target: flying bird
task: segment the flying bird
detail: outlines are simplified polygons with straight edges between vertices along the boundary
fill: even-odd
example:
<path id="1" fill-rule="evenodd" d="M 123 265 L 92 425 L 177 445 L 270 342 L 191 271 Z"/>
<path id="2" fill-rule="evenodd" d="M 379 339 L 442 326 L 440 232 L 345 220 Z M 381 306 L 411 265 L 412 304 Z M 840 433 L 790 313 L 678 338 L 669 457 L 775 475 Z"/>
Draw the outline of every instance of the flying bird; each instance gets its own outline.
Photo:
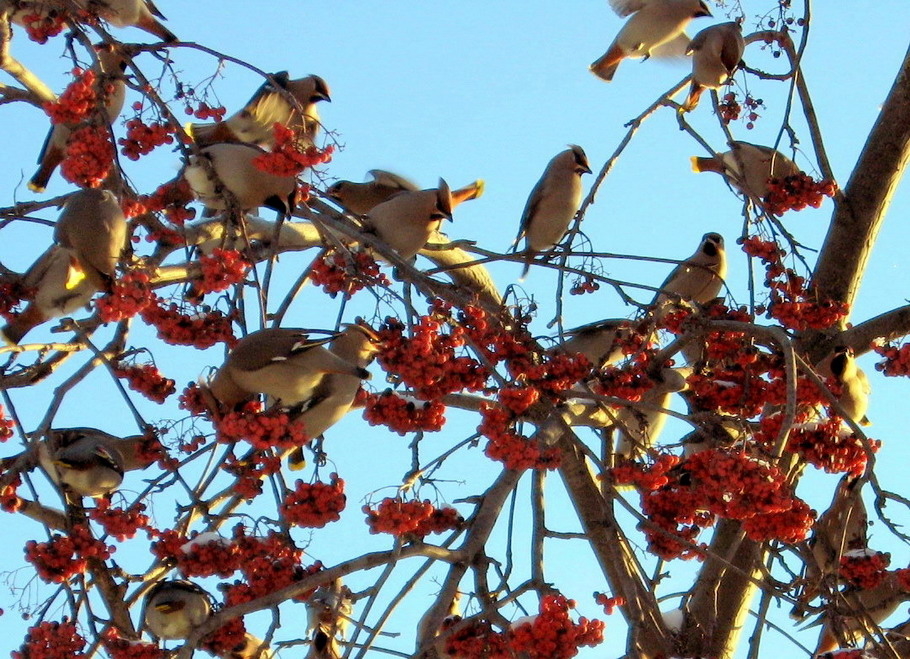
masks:
<path id="1" fill-rule="evenodd" d="M 733 141 L 729 151 L 710 157 L 691 157 L 692 170 L 697 173 L 709 171 L 721 174 L 738 191 L 750 197 L 760 201 L 766 196 L 769 190 L 768 183 L 771 178 L 782 178 L 800 173 L 799 167 L 785 155 L 771 148 L 740 141 Z"/>
<path id="2" fill-rule="evenodd" d="M 241 210 L 252 210 L 264 206 L 289 217 L 296 207 L 297 185 L 295 176 L 276 175 L 259 168 L 253 160 L 267 152 L 253 144 L 227 143 L 217 143 L 202 148 L 200 156 L 191 155 L 182 175 L 189 184 L 195 196 L 210 210 L 225 210 L 229 205 L 221 191 L 222 187 L 232 194 Z M 199 159 L 206 159 L 214 172 L 214 178 L 207 170 L 206 164 Z"/>
<path id="3" fill-rule="evenodd" d="M 119 52 L 102 46 L 97 49 L 97 59 L 92 68 L 96 72 L 95 90 L 97 97 L 103 101 L 103 106 L 93 110 L 91 115 L 83 123 L 58 123 L 51 126 L 38 157 L 38 169 L 28 182 L 29 189 L 38 193 L 45 191 L 52 174 L 65 158 L 68 140 L 75 129 L 85 124 L 110 125 L 117 118 L 124 104 L 126 87 L 123 73 L 126 67 L 126 60 Z"/>
<path id="4" fill-rule="evenodd" d="M 142 617 L 144 628 L 160 639 L 175 640 L 187 638 L 193 630 L 204 622 L 212 611 L 210 595 L 198 585 L 188 580 L 162 580 L 153 586 L 145 595 Z"/>
<path id="5" fill-rule="evenodd" d="M 117 198 L 109 190 L 85 189 L 72 194 L 66 201 L 55 226 L 54 238 L 56 242 L 24 274 L 22 280 L 24 286 L 35 291 L 34 296 L 24 310 L 0 330 L 0 335 L 9 343 L 17 344 L 33 328 L 52 318 L 68 314 L 86 305 L 97 291 L 108 289 L 115 275 L 116 266 L 127 243 L 127 225 Z"/>
<path id="6" fill-rule="evenodd" d="M 440 226 L 444 219 L 452 220 L 452 198 L 448 184 L 441 178 L 436 189 L 403 192 L 372 208 L 364 217 L 364 230 L 369 233 L 373 233 L 399 254 L 402 259 L 407 260 L 414 258 Z"/>
<path id="7" fill-rule="evenodd" d="M 420 189 L 417 185 L 405 178 L 393 173 L 373 168 L 368 173 L 372 180 L 362 183 L 340 180 L 330 186 L 326 191 L 326 195 L 336 201 L 349 212 L 356 215 L 364 215 L 381 203 L 402 192 L 415 192 Z M 466 186 L 451 191 L 453 208 L 463 202 L 480 197 L 484 190 L 484 181 L 478 180 Z"/>
<path id="8" fill-rule="evenodd" d="M 708 17 L 712 15 L 705 0 L 610 0 L 610 5 L 620 17 L 629 17 L 604 55 L 590 65 L 590 70 L 602 80 L 611 81 L 621 61 L 626 58 L 643 58 L 678 55 L 683 55 L 690 41 L 684 31 L 692 19 L 699 17 Z"/>
<path id="9" fill-rule="evenodd" d="M 651 305 L 655 308 L 655 317 L 659 322 L 671 307 L 673 302 L 682 301 L 702 305 L 706 304 L 718 296 L 722 288 L 727 269 L 723 238 L 720 234 L 711 232 L 704 234 L 698 250 L 674 269 L 661 285 Z"/>
<path id="10" fill-rule="evenodd" d="M 329 87 L 323 78 L 313 75 L 291 80 L 286 70 L 275 74 L 259 88 L 241 109 L 223 122 L 207 123 L 191 123 L 187 125 L 187 132 L 197 144 L 203 146 L 221 142 L 237 142 L 254 144 L 269 149 L 275 145 L 273 126 L 277 123 L 285 126 L 296 134 L 299 148 L 313 145 L 321 125 L 316 105 L 320 102 L 331 102 Z M 289 102 L 288 93 L 297 103 Z"/>
<path id="11" fill-rule="evenodd" d="M 366 369 L 346 361 L 324 347 L 334 336 L 312 340 L 307 329 L 273 328 L 252 332 L 238 342 L 207 385 L 209 391 L 220 404 L 229 409 L 258 394 L 266 394 L 285 407 L 296 406 L 312 398 L 317 387 L 327 374 L 340 374 L 365 379 L 372 377 Z"/>
<path id="12" fill-rule="evenodd" d="M 741 25 L 737 22 L 728 22 L 708 27 L 699 32 L 692 40 L 687 50 L 687 54 L 691 54 L 693 70 L 691 86 L 686 100 L 680 109 L 685 112 L 691 111 L 697 106 L 700 97 L 705 89 L 718 89 L 730 79 L 740 65 L 745 47 Z"/>
<path id="13" fill-rule="evenodd" d="M 569 149 L 561 152 L 550 160 L 541 177 L 532 190 L 522 214 L 518 234 L 512 246 L 515 250 L 520 240 L 525 237 L 525 264 L 520 280 L 526 277 L 535 253 L 549 250 L 561 241 L 580 206 L 582 194 L 581 175 L 591 172 L 585 152 L 580 146 L 571 145 Z"/>

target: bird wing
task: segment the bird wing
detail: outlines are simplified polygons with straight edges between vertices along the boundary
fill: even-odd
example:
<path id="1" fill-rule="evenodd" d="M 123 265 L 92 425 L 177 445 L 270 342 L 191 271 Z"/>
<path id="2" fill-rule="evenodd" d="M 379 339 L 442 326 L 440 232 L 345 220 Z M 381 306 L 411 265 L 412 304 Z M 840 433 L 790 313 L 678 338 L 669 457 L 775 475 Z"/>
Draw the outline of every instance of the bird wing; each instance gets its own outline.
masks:
<path id="1" fill-rule="evenodd" d="M 518 233 L 510 251 L 517 251 L 517 247 L 519 242 L 527 233 L 531 220 L 536 214 L 545 193 L 544 188 L 545 187 L 546 175 L 537 182 L 532 190 L 522 214 Z"/>
<path id="2" fill-rule="evenodd" d="M 289 75 L 287 71 L 282 71 L 271 75 L 272 80 L 266 80 L 256 91 L 244 106 L 244 110 L 248 112 L 253 116 L 262 116 L 265 110 L 269 104 L 273 104 L 278 88 L 285 89 L 289 81 Z"/>
<path id="3" fill-rule="evenodd" d="M 261 330 L 250 342 L 239 344 L 230 354 L 231 367 L 243 371 L 255 371 L 266 367 L 276 362 L 285 361 L 295 355 L 332 341 L 333 335 L 317 339 L 310 339 L 307 330 L 284 328 Z"/>
<path id="4" fill-rule="evenodd" d="M 740 64 L 743 56 L 744 48 L 744 42 L 738 26 L 731 24 L 728 28 L 729 32 L 724 35 L 723 44 L 721 52 L 721 61 L 726 69 L 731 75 Z"/>
<path id="5" fill-rule="evenodd" d="M 691 40 L 684 31 L 674 38 L 651 49 L 649 55 L 656 58 L 661 59 L 681 58 L 686 56 L 690 47 Z"/>
<path id="6" fill-rule="evenodd" d="M 625 17 L 640 10 L 647 4 L 649 0 L 609 0 L 609 3 L 614 12 L 621 17 Z"/>
<path id="7" fill-rule="evenodd" d="M 372 183 L 386 187 L 395 188 L 404 191 L 418 191 L 419 187 L 409 180 L 394 173 L 379 169 L 372 169 L 367 172 L 373 178 Z"/>
<path id="8" fill-rule="evenodd" d="M 145 5 L 152 14 L 160 19 L 167 20 L 166 18 L 155 5 L 152 0 L 144 0 Z"/>

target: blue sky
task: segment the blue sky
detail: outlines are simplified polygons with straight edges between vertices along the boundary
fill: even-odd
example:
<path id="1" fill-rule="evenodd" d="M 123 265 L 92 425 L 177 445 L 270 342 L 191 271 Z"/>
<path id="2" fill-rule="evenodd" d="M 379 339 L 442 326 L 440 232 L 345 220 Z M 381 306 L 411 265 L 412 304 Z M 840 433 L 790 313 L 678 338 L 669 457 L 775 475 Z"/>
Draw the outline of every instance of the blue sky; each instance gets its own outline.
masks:
<path id="1" fill-rule="evenodd" d="M 587 72 L 587 65 L 604 52 L 622 23 L 605 2 L 530 3 L 507 0 L 446 3 L 417 0 L 324 2 L 283 0 L 264 3 L 158 0 L 170 28 L 182 38 L 243 59 L 266 71 L 288 70 L 293 78 L 316 72 L 330 83 L 333 102 L 319 106 L 324 123 L 343 147 L 325 172 L 329 178 L 362 180 L 369 168 L 389 169 L 430 188 L 441 175 L 455 187 L 483 177 L 487 186 L 483 199 L 458 207 L 448 235 L 477 241 L 483 248 L 504 251 L 514 238 L 527 196 L 549 159 L 571 142 L 583 146 L 596 173 L 624 137 L 626 123 L 687 73 L 687 62 L 624 61 L 613 83 L 603 83 Z M 645 122 L 588 211 L 583 227 L 597 251 L 683 259 L 695 249 L 703 232 L 718 231 L 726 237 L 730 256 L 729 283 L 735 301 L 746 303 L 746 258 L 733 244 L 742 227 L 741 203 L 715 174 L 691 174 L 688 156 L 704 154 L 699 145 L 678 130 L 673 110 L 664 108 Z M 844 184 L 907 48 L 908 5 L 893 1 L 874 3 L 815 2 L 804 69 L 837 179 Z M 398 483 L 409 464 L 408 440 L 350 417 L 329 433 L 335 467 L 350 484 L 345 534 L 359 533 L 361 496 Z M 856 322 L 906 302 L 909 189 L 905 183 L 897 191 L 852 316 Z M 882 484 L 900 491 L 904 485 L 907 382 L 879 377 L 868 357 L 861 362 L 872 379 L 871 436 L 886 442 L 879 457 Z M 28 106 L 0 106 L 5 157 L 0 164 L 0 206 L 31 198 L 24 185 L 47 128 L 46 117 Z M 60 425 L 96 425 L 112 432 L 133 432 L 128 412 L 100 374 L 88 381 L 96 390 L 67 397 L 58 418 Z M 589 616 L 598 615 L 589 593 L 608 589 L 598 571 L 565 541 L 552 542 L 548 574 Z M 787 85 L 747 79 L 750 91 L 766 103 L 754 130 L 731 124 L 735 138 L 769 145 L 778 137 Z M 66 84 L 62 37 L 39 48 L 17 31 L 12 52 L 57 91 Z M 0 262 L 21 271 L 49 244 L 49 230 L 14 226 L 0 231 Z M 450 501 L 475 492 L 493 473 L 477 450 L 455 459 L 441 475 Z M 566 326 L 633 313 L 606 286 L 594 295 L 566 299 Z M 222 359 L 215 349 L 198 356 L 188 349 L 159 350 L 161 368 L 181 386 Z M 315 535 L 312 554 L 330 565 L 369 548 L 388 547 L 385 537 Z M 214 89 L 230 112 L 244 102 L 261 82 L 251 73 L 228 63 Z M 293 305 L 289 325 L 323 327 L 333 325 L 338 303 L 309 294 Z M 176 154 L 161 150 L 130 173 L 135 186 L 143 192 L 172 177 L 179 164 Z M 783 220 L 804 245 L 820 247 L 832 205 L 828 201 L 819 212 L 789 213 Z M 532 329 L 542 335 L 552 314 L 553 270 L 533 270 L 523 288 L 541 307 Z M 610 259 L 602 264 L 609 276 L 658 286 L 669 265 Z M 37 424 L 57 378 L 34 390 L 10 393 L 28 424 Z M 444 432 L 424 440 L 428 455 L 472 433 L 475 416 L 454 414 Z M 214 73 L 212 57 L 181 48 L 173 56 L 189 82 Z M 689 120 L 718 151 L 726 143 L 705 97 Z M 812 477 L 801 486 L 800 494 L 818 506 L 828 503 L 836 476 Z M 559 530 L 578 530 L 563 502 L 556 477 L 550 479 L 552 525 Z M 619 656 L 625 637 L 619 615 L 607 620 L 608 651 L 588 651 L 580 656 Z M 893 567 L 907 565 L 910 555 L 878 525 L 873 528 L 873 547 L 891 550 Z M 410 638 L 416 610 L 405 605 L 386 628 Z M 803 149 L 796 162 L 810 172 L 814 167 L 808 136 L 797 116 L 793 122 Z M 772 61 L 757 43 L 746 49 L 748 64 L 783 70 L 783 60 Z M 518 279 L 520 265 L 496 264 L 490 268 L 500 288 Z M 307 253 L 282 257 L 290 282 L 312 257 Z M 746 32 L 772 2 L 745 1 Z M 34 523 L 7 519 L 11 536 L 34 537 Z M 151 420 L 175 414 L 176 401 L 163 408 L 141 406 Z M 0 604 L 18 627 L 11 593 L 0 587 Z M 3 562 L 12 570 L 21 565 L 20 548 L 13 542 Z M 57 174 L 46 195 L 61 194 L 71 188 Z M 769 632 L 765 653 L 791 647 Z M 689 32 L 726 19 L 719 9 L 713 19 L 699 19 Z M 416 598 L 418 608 L 434 591 L 431 581 Z M 144 40 L 142 32 L 116 31 L 118 38 Z M 382 642 L 406 650 L 408 642 L 392 638 Z M 814 630 L 800 636 L 805 644 L 814 644 Z M 14 648 L 18 641 L 0 642 L 0 651 Z M 362 459 L 366 451 L 375 451 L 382 459 Z M 527 477 L 518 502 L 527 501 Z M 467 478 L 479 471 L 485 475 L 476 483 Z M 139 60 L 155 70 L 151 58 Z M 160 506 L 162 520 L 171 511 Z"/>

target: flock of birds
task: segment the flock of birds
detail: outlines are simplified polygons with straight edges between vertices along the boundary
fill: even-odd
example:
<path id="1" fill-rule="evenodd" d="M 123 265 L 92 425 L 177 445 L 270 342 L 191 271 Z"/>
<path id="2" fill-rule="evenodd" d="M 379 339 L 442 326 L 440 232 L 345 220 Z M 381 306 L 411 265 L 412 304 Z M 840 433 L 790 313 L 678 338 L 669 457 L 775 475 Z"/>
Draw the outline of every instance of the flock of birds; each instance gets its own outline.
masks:
<path id="1" fill-rule="evenodd" d="M 254 331 L 240 340 L 203 390 L 212 409 L 229 410 L 260 395 L 294 411 L 312 437 L 320 436 L 349 411 L 370 363 L 380 349 L 377 334 L 365 324 L 355 323 L 316 339 L 312 330 L 277 328 Z M 284 72 L 272 75 L 241 109 L 222 122 L 190 124 L 186 130 L 196 144 L 181 173 L 196 197 L 213 214 L 228 209 L 223 189 L 245 213 L 265 206 L 289 217 L 297 205 L 297 179 L 262 171 L 253 161 L 275 147 L 274 123 L 290 127 L 302 147 L 313 144 L 320 126 L 316 104 L 332 101 L 328 84 L 316 74 L 293 80 Z M 36 292 L 23 311 L 0 330 L 5 341 L 17 345 L 36 326 L 86 306 L 97 292 L 111 289 L 128 244 L 128 226 L 114 191 L 85 188 L 69 195 L 55 224 L 53 243 L 22 277 L 22 284 Z M 609 0 L 616 13 L 628 19 L 605 54 L 590 65 L 593 74 L 611 81 L 622 59 L 679 54 L 692 55 L 692 84 L 681 111 L 694 110 L 704 89 L 717 89 L 726 84 L 740 65 L 745 45 L 738 22 L 711 25 L 689 40 L 684 31 L 692 19 L 712 15 L 704 0 Z M 337 181 L 323 193 L 405 260 L 413 259 L 459 204 L 483 194 L 482 181 L 452 191 L 442 179 L 436 188 L 423 190 L 396 174 L 374 169 L 368 182 Z M 125 471 L 144 467 L 135 450 L 142 437 L 117 438 L 95 428 L 52 430 L 37 448 L 38 460 L 53 481 L 77 496 L 102 496 L 119 488 Z M 593 172 L 583 148 L 573 145 L 552 157 L 527 199 L 513 249 L 522 251 L 525 276 L 536 258 L 545 257 L 562 242 L 581 204 L 583 175 Z M 706 305 L 721 293 L 727 268 L 723 236 L 706 232 L 696 250 L 670 273 L 651 302 L 655 320 L 677 304 Z M 188 580 L 161 580 L 145 593 L 144 628 L 160 639 L 183 639 L 212 613 L 210 595 Z M 694 170 L 720 172 L 737 191 L 757 202 L 765 196 L 769 179 L 799 172 L 792 160 L 770 148 L 734 141 L 728 152 L 692 161 Z M 670 395 L 685 388 L 685 369 L 663 369 L 640 409 L 619 412 L 617 454 L 635 458 L 652 445 L 666 417 L 655 410 L 668 407 Z M 635 330 L 628 319 L 607 319 L 566 332 L 558 349 L 584 354 L 597 369 L 622 359 L 621 343 Z M 178 39 L 160 23 L 161 16 L 149 0 L 74 0 L 76 6 L 92 9 L 112 25 L 138 27 L 169 43 Z M 104 104 L 89 121 L 110 125 L 120 115 L 125 99 L 127 62 L 117 49 L 99 48 L 93 66 L 100 85 L 107 85 Z M 858 422 L 865 415 L 869 385 L 847 351 L 839 352 L 820 365 L 845 385 L 841 403 Z M 41 193 L 63 160 L 68 140 L 78 125 L 61 123 L 52 125 L 28 187 Z M 18 24 L 54 4 L 37 0 L 0 0 L 0 4 Z M 336 631 L 330 633 L 321 653 L 311 657 L 331 657 Z M 299 466 L 302 455 L 297 452 L 290 461 Z"/>

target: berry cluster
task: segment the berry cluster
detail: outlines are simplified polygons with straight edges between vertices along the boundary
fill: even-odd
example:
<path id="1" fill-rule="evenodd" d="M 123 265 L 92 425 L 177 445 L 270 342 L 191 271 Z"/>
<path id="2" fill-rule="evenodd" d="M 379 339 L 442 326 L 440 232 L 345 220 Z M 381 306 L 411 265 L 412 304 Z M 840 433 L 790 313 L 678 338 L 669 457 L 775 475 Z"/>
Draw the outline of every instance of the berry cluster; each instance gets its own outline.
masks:
<path id="1" fill-rule="evenodd" d="M 110 659 L 165 659 L 167 653 L 156 645 L 137 641 L 132 641 L 119 637 L 115 627 L 109 627 L 102 637 L 102 644 Z"/>
<path id="2" fill-rule="evenodd" d="M 45 44 L 49 38 L 56 36 L 61 33 L 66 25 L 67 15 L 61 8 L 54 11 L 44 12 L 35 12 L 23 15 L 21 19 L 23 25 L 30 39 L 40 44 Z"/>
<path id="3" fill-rule="evenodd" d="M 414 432 L 437 432 L 441 430 L 446 421 L 444 414 L 447 407 L 439 400 L 423 401 L 404 396 L 388 389 L 381 394 L 359 393 L 358 399 L 364 406 L 364 418 L 371 426 L 384 425 L 401 436 Z"/>
<path id="4" fill-rule="evenodd" d="M 432 533 L 437 534 L 460 528 L 464 524 L 464 519 L 454 508 L 448 507 L 434 509 L 430 516 L 419 523 L 413 534 L 422 538 Z"/>
<path id="5" fill-rule="evenodd" d="M 242 617 L 238 617 L 230 620 L 220 627 L 205 637 L 200 643 L 200 647 L 217 657 L 232 656 L 234 649 L 244 646 L 246 639 L 246 628 Z"/>
<path id="6" fill-rule="evenodd" d="M 599 620 L 591 620 L 581 617 L 577 623 L 572 622 L 568 610 L 575 607 L 575 602 L 558 594 L 544 596 L 539 603 L 539 614 L 529 621 L 511 628 L 508 633 L 510 649 L 531 659 L 566 659 L 576 656 L 580 647 L 585 646 L 593 647 L 603 642 L 604 623 Z"/>
<path id="7" fill-rule="evenodd" d="M 525 381 L 530 386 L 537 388 L 544 394 L 548 394 L 554 397 L 569 389 L 577 382 L 591 373 L 591 365 L 587 358 L 579 354 L 570 355 L 565 353 L 556 352 L 540 356 L 535 360 L 523 358 L 509 360 L 507 364 L 509 371 L 513 378 Z"/>
<path id="8" fill-rule="evenodd" d="M 621 607 L 625 605 L 625 600 L 622 596 L 612 597 L 602 593 L 596 592 L 593 594 L 595 602 L 603 607 L 605 615 L 612 615 L 617 607 Z"/>
<path id="9" fill-rule="evenodd" d="M 108 127 L 88 124 L 73 130 L 66 144 L 65 155 L 60 168 L 62 176 L 67 180 L 81 187 L 88 188 L 98 187 L 109 175 L 114 162 L 115 152 Z"/>
<path id="10" fill-rule="evenodd" d="M 766 211 L 774 215 L 780 216 L 789 210 L 799 211 L 809 206 L 816 208 L 820 208 L 824 197 L 833 197 L 837 190 L 836 182 L 829 180 L 816 181 L 805 173 L 801 172 L 798 174 L 790 175 L 783 178 L 773 178 L 768 181 L 768 191 L 763 201 Z"/>
<path id="11" fill-rule="evenodd" d="M 588 293 L 593 293 L 600 289 L 600 284 L 590 275 L 583 278 L 579 277 L 575 279 L 571 288 L 570 289 L 570 295 L 582 295 Z"/>
<path id="12" fill-rule="evenodd" d="M 97 79 L 96 73 L 92 70 L 84 70 L 77 68 L 72 70 L 73 80 L 61 94 L 56 101 L 45 103 L 43 107 L 50 118 L 52 124 L 77 124 L 90 117 L 99 105 Z"/>
<path id="13" fill-rule="evenodd" d="M 117 143 L 121 145 L 121 153 L 129 159 L 135 161 L 149 153 L 157 147 L 166 144 L 172 144 L 174 140 L 173 135 L 177 129 L 175 125 L 169 123 L 155 122 L 148 124 L 144 123 L 140 118 L 136 117 L 126 121 L 127 134 L 125 138 L 119 138 Z"/>
<path id="14" fill-rule="evenodd" d="M 642 358 L 630 365 L 620 368 L 610 364 L 596 373 L 593 391 L 599 395 L 619 398 L 632 402 L 639 402 L 645 393 L 653 387 L 655 383 L 648 373 L 650 367 L 648 363 L 649 359 L 648 353 L 642 353 L 637 357 Z"/>
<path id="15" fill-rule="evenodd" d="M 55 583 L 65 583 L 71 576 L 85 571 L 89 559 L 106 560 L 116 549 L 92 537 L 90 530 L 85 525 L 74 525 L 68 535 L 54 534 L 49 541 L 39 543 L 33 540 L 28 541 L 25 546 L 25 559 L 33 564 L 39 577 L 48 582 Z"/>
<path id="16" fill-rule="evenodd" d="M 167 344 L 192 346 L 202 350 L 221 342 L 233 347 L 237 340 L 231 326 L 231 319 L 219 311 L 205 311 L 195 314 L 184 314 L 175 302 L 168 304 L 162 299 L 156 296 L 153 303 L 140 311 L 143 321 L 157 329 L 159 338 Z"/>
<path id="17" fill-rule="evenodd" d="M 250 263 L 237 250 L 216 248 L 210 256 L 200 256 L 200 266 L 202 274 L 202 281 L 196 281 L 194 285 L 195 293 L 200 296 L 204 294 L 224 291 L 236 284 L 240 284 L 244 281 L 246 274 L 250 267 Z"/>
<path id="18" fill-rule="evenodd" d="M 275 140 L 275 146 L 271 152 L 261 154 L 253 159 L 253 163 L 258 169 L 276 176 L 297 176 L 305 170 L 331 161 L 334 147 L 330 145 L 324 149 L 320 149 L 312 145 L 304 146 L 292 130 L 281 124 L 277 123 L 272 126 Z"/>
<path id="19" fill-rule="evenodd" d="M 185 106 L 185 114 L 204 121 L 210 119 L 216 122 L 221 122 L 227 110 L 222 106 L 213 107 L 204 102 L 200 102 L 196 109 L 189 105 Z"/>
<path id="20" fill-rule="evenodd" d="M 839 570 L 839 575 L 852 586 L 861 589 L 871 589 L 880 585 L 887 575 L 887 569 L 890 564 L 890 553 L 874 552 L 866 550 L 850 551 L 840 559 Z"/>
<path id="21" fill-rule="evenodd" d="M 192 190 L 188 182 L 182 177 L 178 179 L 161 185 L 150 195 L 141 196 L 138 202 L 147 210 L 144 212 L 154 212 L 159 211 L 164 212 L 170 222 L 181 227 L 186 221 L 194 218 L 196 213 L 195 209 L 187 208 L 187 204 L 191 203 L 194 199 Z"/>
<path id="22" fill-rule="evenodd" d="M 554 447 L 543 447 L 539 442 L 528 439 L 518 434 L 513 428 L 515 417 L 509 410 L 498 405 L 486 404 L 481 411 L 482 420 L 477 430 L 489 440 L 484 452 L 489 458 L 503 463 L 510 469 L 516 470 L 533 469 L 554 469 L 558 467 L 560 460 L 559 450 Z"/>
<path id="23" fill-rule="evenodd" d="M 20 649 L 11 653 L 12 659 L 71 659 L 85 656 L 82 651 L 86 643 L 85 639 L 78 633 L 74 623 L 65 618 L 61 622 L 49 621 L 44 621 L 37 625 L 30 628 Z"/>
<path id="24" fill-rule="evenodd" d="M 203 416 L 209 414 L 209 409 L 201 387 L 195 382 L 190 382 L 178 398 L 179 404 L 179 408 L 187 411 L 193 416 Z"/>
<path id="25" fill-rule="evenodd" d="M 0 443 L 5 442 L 13 436 L 14 422 L 10 419 L 6 418 L 3 406 L 0 404 Z"/>
<path id="26" fill-rule="evenodd" d="M 866 467 L 867 457 L 862 441 L 849 431 L 843 428 L 840 419 L 833 418 L 824 423 L 804 424 L 791 430 L 788 440 L 787 450 L 796 454 L 810 464 L 829 473 L 848 473 L 855 476 L 863 475 Z M 761 432 L 756 435 L 756 440 L 769 444 L 776 436 L 776 432 L 772 435 L 770 431 L 774 428 L 773 422 L 769 421 L 767 426 L 763 419 Z M 869 440 L 870 448 L 874 452 L 880 448 L 881 443 L 876 440 Z"/>
<path id="27" fill-rule="evenodd" d="M 241 410 L 228 412 L 215 424 L 217 441 L 223 443 L 233 443 L 243 439 L 259 450 L 266 450 L 273 447 L 283 450 L 305 445 L 309 440 L 302 423 L 290 420 L 289 416 L 279 408 L 262 411 L 261 403 L 253 401 L 245 404 Z"/>
<path id="28" fill-rule="evenodd" d="M 116 377 L 127 380 L 128 384 L 131 389 L 140 393 L 151 401 L 161 404 L 172 394 L 176 392 L 175 380 L 164 377 L 155 365 L 151 364 L 131 365 L 115 364 L 113 370 Z"/>
<path id="29" fill-rule="evenodd" d="M 526 386 L 502 387 L 498 393 L 498 402 L 515 416 L 520 416 L 538 401 L 540 397 L 540 391 L 538 388 Z"/>
<path id="30" fill-rule="evenodd" d="M 608 472 L 614 484 L 619 485 L 632 485 L 642 491 L 648 491 L 657 490 L 669 484 L 671 471 L 681 462 L 681 457 L 668 454 L 660 454 L 652 461 L 647 464 L 634 461 L 625 461 L 615 466 Z"/>
<path id="31" fill-rule="evenodd" d="M 876 364 L 875 368 L 886 376 L 903 376 L 910 375 L 910 342 L 899 347 L 888 344 L 886 345 L 874 345 L 875 352 L 882 356 L 884 360 Z"/>
<path id="32" fill-rule="evenodd" d="M 259 598 L 298 582 L 324 569 L 322 563 L 318 561 L 311 566 L 302 566 L 301 561 L 303 552 L 292 544 L 286 536 L 271 532 L 265 537 L 246 536 L 243 525 L 237 525 L 234 529 L 234 542 L 239 560 L 239 568 L 247 583 L 235 583 L 226 595 L 226 603 L 230 606 Z M 301 602 L 308 598 L 311 593 L 304 593 L 294 599 Z"/>
<path id="33" fill-rule="evenodd" d="M 330 477 L 330 483 L 315 482 L 311 483 L 305 483 L 299 479 L 295 483 L 295 489 L 286 493 L 280 508 L 283 519 L 294 526 L 313 528 L 322 528 L 327 524 L 340 519 L 340 513 L 345 509 L 346 499 L 344 492 L 344 480 L 340 479 L 336 473 L 332 473 Z"/>
<path id="34" fill-rule="evenodd" d="M 371 534 L 388 533 L 397 536 L 415 533 L 422 523 L 430 519 L 436 508 L 427 500 L 421 501 L 417 500 L 405 501 L 395 498 L 384 498 L 375 509 L 368 505 L 363 506 L 362 510 L 367 516 L 367 522 Z"/>
<path id="35" fill-rule="evenodd" d="M 116 322 L 135 316 L 155 301 L 149 287 L 150 276 L 147 272 L 140 270 L 132 270 L 124 274 L 120 279 L 113 282 L 111 291 L 96 300 L 95 307 L 103 323 Z"/>
<path id="36" fill-rule="evenodd" d="M 171 457 L 155 432 L 151 431 L 147 431 L 142 441 L 138 446 L 136 452 L 136 458 L 142 465 L 147 466 L 155 463 L 162 469 L 166 471 L 172 471 L 176 469 L 178 465 L 178 461 Z M 165 430 L 159 429 L 158 432 L 165 434 Z"/>
<path id="37" fill-rule="evenodd" d="M 174 556 L 177 560 L 177 565 L 185 577 L 206 577 L 216 575 L 222 578 L 227 578 L 240 568 L 241 562 L 237 548 L 230 540 L 215 533 L 207 532 L 193 537 L 181 546 Z"/>
<path id="38" fill-rule="evenodd" d="M 144 514 L 146 507 L 140 503 L 135 504 L 128 509 L 116 508 L 111 508 L 109 499 L 98 498 L 95 507 L 88 511 L 89 518 L 100 525 L 104 530 L 106 534 L 114 536 L 120 542 L 133 537 L 139 529 L 147 528 L 149 521 L 148 516 Z"/>
<path id="39" fill-rule="evenodd" d="M 281 468 L 281 459 L 277 456 L 258 451 L 248 458 L 241 459 L 230 457 L 221 465 L 221 469 L 235 476 L 236 480 L 232 487 L 234 493 L 251 501 L 262 493 L 262 481 L 266 477 L 279 472 Z"/>
<path id="40" fill-rule="evenodd" d="M 16 493 L 17 488 L 21 485 L 21 477 L 17 474 L 9 483 L 0 488 L 0 509 L 6 512 L 14 513 L 22 507 L 23 501 Z"/>
<path id="41" fill-rule="evenodd" d="M 756 99 L 749 94 L 746 95 L 742 104 L 739 103 L 737 94 L 733 91 L 727 91 L 718 104 L 718 113 L 723 123 L 726 124 L 739 119 L 743 110 L 743 103 L 748 111 L 744 118 L 746 121 L 745 127 L 749 130 L 753 129 L 755 121 L 759 118 L 758 109 L 764 107 L 763 99 Z"/>
<path id="42" fill-rule="evenodd" d="M 314 285 L 321 286 L 330 297 L 335 298 L 338 293 L 343 293 L 344 299 L 349 299 L 357 292 L 368 286 L 388 287 L 390 283 L 387 277 L 380 272 L 379 265 L 369 253 L 362 251 L 345 252 L 329 251 L 314 260 L 311 266 L 310 279 Z"/>

